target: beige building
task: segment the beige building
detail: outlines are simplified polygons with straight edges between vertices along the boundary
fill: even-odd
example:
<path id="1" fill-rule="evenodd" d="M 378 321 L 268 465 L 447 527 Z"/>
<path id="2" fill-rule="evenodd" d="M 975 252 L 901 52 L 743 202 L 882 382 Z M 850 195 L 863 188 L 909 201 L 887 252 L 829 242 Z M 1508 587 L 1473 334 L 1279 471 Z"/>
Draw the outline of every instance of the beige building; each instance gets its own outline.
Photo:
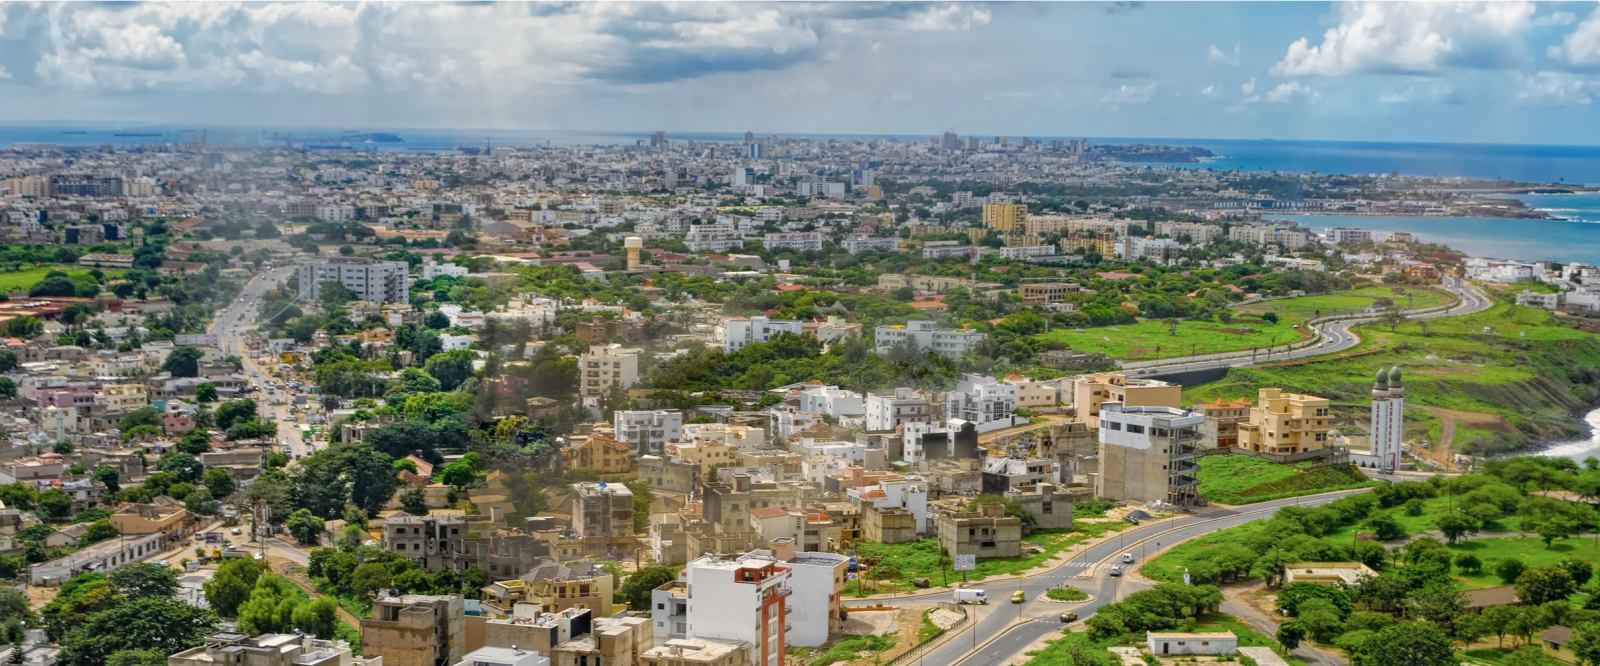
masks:
<path id="1" fill-rule="evenodd" d="M 1339 583 L 1356 584 L 1363 577 L 1377 575 L 1374 571 L 1361 562 L 1300 562 L 1285 565 L 1285 583 L 1305 582 L 1331 586 Z"/>
<path id="2" fill-rule="evenodd" d="M 1239 445 L 1238 424 L 1248 422 L 1252 404 L 1249 400 L 1241 398 L 1236 400 L 1220 399 L 1213 402 L 1196 404 L 1193 411 L 1206 417 L 1206 423 L 1204 427 L 1205 443 L 1208 448 L 1234 447 Z"/>
<path id="3" fill-rule="evenodd" d="M 1199 503 L 1197 471 L 1201 439 L 1200 429 L 1205 417 L 1174 407 L 1126 407 L 1114 401 L 1103 405 L 1099 420 L 1099 470 L 1095 477 L 1095 496 L 1120 501 L 1163 502 L 1183 506 Z"/>
<path id="4" fill-rule="evenodd" d="M 314 637 L 289 634 L 264 634 L 256 636 L 233 632 L 220 632 L 206 637 L 202 645 L 167 656 L 167 666 L 383 666 L 381 657 L 366 658 L 352 653 L 351 646 L 343 641 L 321 640 Z"/>
<path id="5" fill-rule="evenodd" d="M 924 294 L 940 294 L 953 287 L 968 285 L 968 279 L 960 277 L 906 274 L 881 274 L 878 279 L 878 287 L 890 291 L 904 287 L 911 287 L 914 291 Z"/>
<path id="6" fill-rule="evenodd" d="M 168 539 L 186 536 L 193 532 L 193 522 L 185 508 L 161 506 L 152 504 L 130 504 L 110 515 L 109 520 L 122 535 L 135 535 L 161 533 Z"/>
<path id="7" fill-rule="evenodd" d="M 984 204 L 982 211 L 983 226 L 987 229 L 1002 232 L 1007 232 L 1024 229 L 1028 217 L 1027 206 L 1023 204 Z"/>
<path id="8" fill-rule="evenodd" d="M 612 596 L 614 589 L 613 576 L 595 565 L 564 565 L 547 559 L 518 578 L 493 583 L 483 588 L 483 609 L 490 614 L 507 617 L 512 616 L 520 604 L 536 605 L 538 612 L 551 613 L 572 608 L 594 609 L 600 616 L 610 616 L 614 611 Z"/>
<path id="9" fill-rule="evenodd" d="M 996 503 L 979 504 L 977 511 L 950 511 L 939 514 L 937 533 L 939 545 L 949 556 L 971 554 L 981 558 L 1002 557 L 1021 557 L 1021 518 L 1006 516 L 1004 504 Z"/>
<path id="10" fill-rule="evenodd" d="M 641 655 L 653 647 L 653 636 L 650 618 L 641 617 L 602 617 L 595 619 L 590 632 L 561 643 L 552 649 L 550 654 L 551 666 L 632 666 L 637 663 Z"/>
<path id="11" fill-rule="evenodd" d="M 1331 429 L 1329 418 L 1329 399 L 1314 396 L 1285 393 L 1279 388 L 1261 388 L 1258 394 L 1258 405 L 1250 410 L 1249 421 L 1237 423 L 1238 446 L 1257 452 L 1277 454 L 1287 454 L 1324 449 L 1328 444 L 1327 432 Z"/>
<path id="12" fill-rule="evenodd" d="M 916 518 L 907 508 L 896 506 L 877 507 L 868 502 L 863 502 L 861 506 L 861 517 L 862 537 L 864 541 L 888 544 L 905 543 L 918 540 L 916 525 Z"/>
<path id="13" fill-rule="evenodd" d="M 1073 283 L 1030 283 L 1019 285 L 1017 292 L 1026 306 L 1054 303 L 1061 303 L 1067 295 L 1081 292 L 1080 285 Z"/>
<path id="14" fill-rule="evenodd" d="M 372 606 L 372 616 L 361 620 L 362 654 L 381 656 L 385 666 L 451 666 L 460 662 L 465 652 L 465 616 L 463 598 L 458 595 L 404 595 L 399 597 L 388 597 L 376 600 Z"/>
<path id="15" fill-rule="evenodd" d="M 599 397 L 607 395 L 615 388 L 626 390 L 632 388 L 638 381 L 638 356 L 641 350 L 636 348 L 624 348 L 620 343 L 603 346 L 594 346 L 580 359 L 581 395 L 585 397 Z"/>
<path id="16" fill-rule="evenodd" d="M 1116 402 L 1126 407 L 1166 407 L 1177 408 L 1180 406 L 1182 386 L 1158 380 L 1130 378 L 1124 372 L 1086 374 L 1077 378 L 1073 385 L 1073 406 L 1078 410 L 1078 418 L 1088 423 L 1091 428 L 1099 428 L 1098 419 L 1101 403 Z"/>
<path id="17" fill-rule="evenodd" d="M 695 442 L 682 442 L 666 444 L 667 457 L 675 457 L 695 463 L 700 466 L 700 479 L 716 479 L 716 468 L 737 465 L 739 449 L 712 440 Z"/>
<path id="18" fill-rule="evenodd" d="M 744 666 L 751 663 L 750 657 L 753 647 L 749 642 L 706 638 L 680 638 L 666 641 L 663 645 L 651 648 L 640 656 L 640 666 Z"/>
<path id="19" fill-rule="evenodd" d="M 1055 380 L 1044 381 L 1034 380 L 1015 374 L 1005 377 L 1003 382 L 1015 386 L 1017 391 L 1017 399 L 1016 408 L 1029 410 L 1033 412 L 1055 412 L 1058 404 L 1063 402 L 1063 394 L 1059 382 Z"/>

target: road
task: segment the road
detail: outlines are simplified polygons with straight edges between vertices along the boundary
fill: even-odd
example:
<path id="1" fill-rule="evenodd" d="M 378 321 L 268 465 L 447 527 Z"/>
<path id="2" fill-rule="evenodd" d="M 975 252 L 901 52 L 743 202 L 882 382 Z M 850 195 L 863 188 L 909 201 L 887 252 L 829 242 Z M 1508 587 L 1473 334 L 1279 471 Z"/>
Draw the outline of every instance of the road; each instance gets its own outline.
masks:
<path id="1" fill-rule="evenodd" d="M 1256 504 L 1195 515 L 1186 515 L 1125 530 L 1119 539 L 1110 540 L 1084 550 L 1048 572 L 1032 576 L 984 583 L 991 603 L 986 606 L 967 606 L 977 620 L 967 629 L 924 656 L 924 662 L 931 666 L 998 666 L 1032 642 L 1064 627 L 1058 620 L 1059 613 L 1070 609 L 1086 620 L 1099 607 L 1116 601 L 1120 595 L 1144 588 L 1141 584 L 1107 575 L 1110 566 L 1123 553 L 1133 553 L 1137 564 L 1145 549 L 1152 553 L 1163 547 L 1222 529 L 1269 517 L 1279 508 L 1296 505 L 1313 506 L 1327 503 L 1344 496 L 1365 491 L 1361 489 Z M 1046 591 L 1064 583 L 1094 596 L 1093 600 L 1077 606 L 1038 600 Z M 950 601 L 950 591 L 915 597 L 928 601 Z M 844 601 L 846 607 L 874 605 L 883 599 Z M 1022 590 L 1028 600 L 1021 604 L 1008 603 L 1012 592 Z M 1009 626 L 1020 618 L 1030 620 L 1014 627 Z M 983 648 L 968 656 L 975 643 Z"/>
<path id="2" fill-rule="evenodd" d="M 1250 365 L 1258 361 L 1285 360 L 1317 356 L 1345 351 L 1359 344 L 1361 338 L 1349 329 L 1352 325 L 1372 321 L 1377 317 L 1337 320 L 1316 326 L 1325 339 L 1322 343 L 1297 350 L 1262 355 L 1257 358 L 1246 356 L 1233 358 L 1192 362 L 1184 362 L 1177 358 L 1168 363 L 1140 367 L 1136 372 L 1144 374 L 1164 373 Z M 1464 281 L 1447 275 L 1440 285 L 1459 298 L 1459 302 L 1450 309 L 1431 313 L 1408 314 L 1410 319 L 1430 319 L 1476 313 L 1488 309 L 1494 302 L 1476 287 Z"/>
<path id="3" fill-rule="evenodd" d="M 237 355 L 243 359 L 245 376 L 255 385 L 263 388 L 256 396 L 261 418 L 278 424 L 279 445 L 288 446 L 288 453 L 296 458 L 311 454 L 313 447 L 302 438 L 297 417 L 289 411 L 293 395 L 291 390 L 268 388 L 274 381 L 265 367 L 261 366 L 246 340 L 244 333 L 252 325 L 261 305 L 263 295 L 290 276 L 294 270 L 292 266 L 273 269 L 254 277 L 242 291 L 239 297 L 215 317 L 211 331 L 219 336 L 218 344 L 224 356 Z"/>

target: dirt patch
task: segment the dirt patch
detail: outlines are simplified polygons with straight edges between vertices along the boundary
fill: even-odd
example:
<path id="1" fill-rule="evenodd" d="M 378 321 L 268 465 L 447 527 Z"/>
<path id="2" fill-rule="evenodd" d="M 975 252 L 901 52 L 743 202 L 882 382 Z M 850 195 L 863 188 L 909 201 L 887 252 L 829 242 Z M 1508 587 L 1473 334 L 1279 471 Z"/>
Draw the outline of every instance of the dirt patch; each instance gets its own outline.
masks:
<path id="1" fill-rule="evenodd" d="M 1420 407 L 1442 418 L 1451 417 L 1461 426 L 1472 429 L 1487 430 L 1512 434 L 1519 434 L 1519 430 L 1502 416 L 1491 414 L 1454 410 L 1432 407 Z"/>

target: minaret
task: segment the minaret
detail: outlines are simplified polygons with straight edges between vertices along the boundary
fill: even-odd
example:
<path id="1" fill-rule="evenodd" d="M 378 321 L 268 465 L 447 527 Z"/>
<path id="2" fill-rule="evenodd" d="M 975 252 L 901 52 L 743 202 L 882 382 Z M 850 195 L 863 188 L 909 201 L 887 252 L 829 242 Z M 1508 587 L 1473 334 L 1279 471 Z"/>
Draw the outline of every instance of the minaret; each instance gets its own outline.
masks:
<path id="1" fill-rule="evenodd" d="M 1390 430 L 1389 421 L 1389 391 L 1388 370 L 1379 368 L 1371 393 L 1372 399 L 1370 411 L 1371 418 L 1369 442 L 1370 452 L 1378 461 L 1378 468 L 1383 471 L 1392 471 L 1392 469 L 1385 470 L 1389 456 L 1388 451 Z"/>
<path id="2" fill-rule="evenodd" d="M 1392 457 L 1385 461 L 1386 470 L 1391 472 L 1399 468 L 1403 438 L 1404 410 L 1404 391 L 1402 383 L 1402 371 L 1397 365 L 1390 369 L 1388 376 L 1389 397 L 1387 401 L 1389 413 L 1388 424 L 1390 429 L 1389 442 Z"/>

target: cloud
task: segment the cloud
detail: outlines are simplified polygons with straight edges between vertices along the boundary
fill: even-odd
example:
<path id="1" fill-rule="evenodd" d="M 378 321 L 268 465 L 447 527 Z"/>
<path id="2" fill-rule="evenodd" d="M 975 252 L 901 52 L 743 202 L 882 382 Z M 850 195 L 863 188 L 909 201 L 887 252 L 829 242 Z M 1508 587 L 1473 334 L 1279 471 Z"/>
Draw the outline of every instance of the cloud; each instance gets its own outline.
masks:
<path id="1" fill-rule="evenodd" d="M 1251 78 L 1250 80 L 1241 85 L 1241 91 L 1248 96 L 1254 93 L 1257 83 L 1256 78 Z"/>
<path id="2" fill-rule="evenodd" d="M 1530 76 L 1519 76 L 1520 88 L 1516 98 L 1521 101 L 1538 104 L 1560 106 L 1579 106 L 1591 104 L 1595 87 L 1594 82 L 1583 76 L 1567 72 L 1542 71 Z"/>
<path id="3" fill-rule="evenodd" d="M 1407 94 L 1395 93 L 1388 93 L 1380 96 L 1378 100 L 1380 104 L 1398 104 L 1410 101 Z"/>
<path id="4" fill-rule="evenodd" d="M 1554 60 L 1573 67 L 1593 67 L 1600 64 L 1600 8 L 1598 8 L 1570 33 L 1563 38 L 1560 44 L 1550 46 L 1547 51 L 1548 56 Z"/>
<path id="5" fill-rule="evenodd" d="M 1208 85 L 1201 89 L 1198 93 L 1204 96 L 1213 96 L 1216 94 L 1214 85 Z"/>
<path id="6" fill-rule="evenodd" d="M 1103 7 L 1106 14 L 1116 14 L 1127 13 L 1145 8 L 1145 3 L 1141 1 L 1131 0 L 1120 0 L 1108 3 Z"/>
<path id="7" fill-rule="evenodd" d="M 1127 104 L 1146 104 L 1153 98 L 1157 84 L 1153 82 L 1145 85 L 1132 85 L 1124 84 L 1104 96 L 1101 101 L 1114 107 Z"/>
<path id="8" fill-rule="evenodd" d="M 1350 2 L 1339 5 L 1338 24 L 1325 32 L 1321 44 L 1314 46 L 1303 36 L 1290 45 L 1284 58 L 1270 69 L 1271 74 L 1282 76 L 1341 76 L 1355 74 L 1427 74 L 1451 67 L 1472 67 L 1481 68 L 1507 66 L 1521 58 L 1521 41 L 1536 7 L 1530 2 L 1451 3 L 1447 2 Z"/>
<path id="9" fill-rule="evenodd" d="M 1274 103 L 1287 103 L 1305 100 L 1315 100 L 1318 96 L 1314 90 L 1298 81 L 1289 81 L 1281 84 L 1265 94 L 1266 101 Z"/>
<path id="10" fill-rule="evenodd" d="M 1207 62 L 1211 64 L 1220 64 L 1228 66 L 1238 66 L 1240 63 L 1241 44 L 1237 43 L 1233 47 L 1231 53 L 1225 52 L 1214 45 L 1209 46 L 1207 57 Z"/>
<path id="11" fill-rule="evenodd" d="M 1530 23 L 1530 27 L 1565 26 L 1574 23 L 1577 19 L 1577 15 L 1571 12 L 1561 11 L 1555 11 L 1550 14 L 1534 18 Z"/>

